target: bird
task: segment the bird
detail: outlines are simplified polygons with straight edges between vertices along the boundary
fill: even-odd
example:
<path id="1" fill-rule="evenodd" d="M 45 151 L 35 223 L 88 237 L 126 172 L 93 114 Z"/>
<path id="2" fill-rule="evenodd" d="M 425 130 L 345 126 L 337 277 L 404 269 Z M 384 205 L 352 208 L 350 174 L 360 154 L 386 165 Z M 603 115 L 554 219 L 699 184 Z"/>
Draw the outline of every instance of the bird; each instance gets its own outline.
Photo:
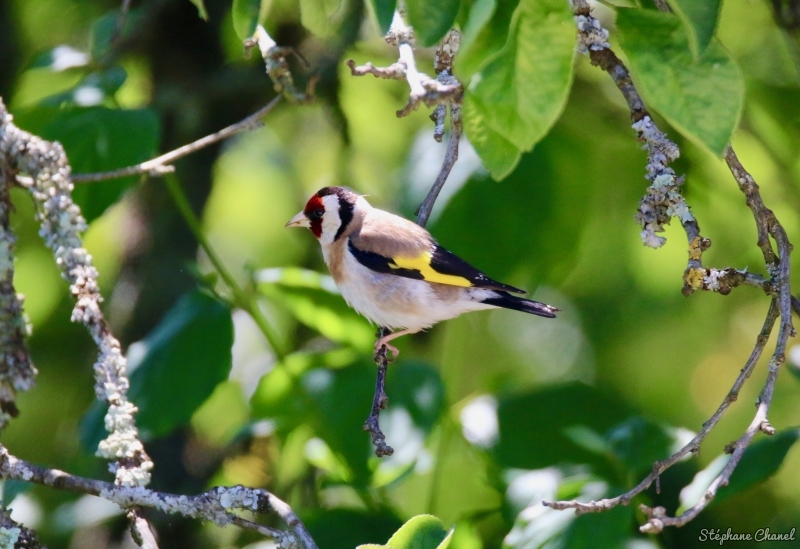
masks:
<path id="1" fill-rule="evenodd" d="M 310 197 L 303 209 L 284 226 L 309 228 L 321 245 L 323 257 L 335 284 L 348 305 L 373 323 L 390 330 L 376 340 L 375 354 L 384 346 L 397 358 L 400 351 L 389 342 L 398 337 L 427 329 L 439 322 L 457 317 L 464 313 L 495 308 L 505 308 L 553 319 L 559 308 L 513 295 L 528 293 L 523 290 L 494 280 L 438 244 L 426 229 L 407 219 L 374 207 L 362 196 L 344 187 L 330 186 L 322 188 Z"/>

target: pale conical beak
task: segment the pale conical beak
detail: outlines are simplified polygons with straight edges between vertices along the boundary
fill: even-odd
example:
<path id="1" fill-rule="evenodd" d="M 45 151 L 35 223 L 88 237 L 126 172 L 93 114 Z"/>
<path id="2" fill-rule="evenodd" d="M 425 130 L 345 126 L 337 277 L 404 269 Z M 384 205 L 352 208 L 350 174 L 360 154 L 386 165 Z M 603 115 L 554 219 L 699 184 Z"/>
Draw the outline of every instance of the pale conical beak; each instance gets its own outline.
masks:
<path id="1" fill-rule="evenodd" d="M 288 222 L 284 227 L 303 227 L 310 228 L 310 220 L 306 217 L 305 212 L 301 211 Z"/>

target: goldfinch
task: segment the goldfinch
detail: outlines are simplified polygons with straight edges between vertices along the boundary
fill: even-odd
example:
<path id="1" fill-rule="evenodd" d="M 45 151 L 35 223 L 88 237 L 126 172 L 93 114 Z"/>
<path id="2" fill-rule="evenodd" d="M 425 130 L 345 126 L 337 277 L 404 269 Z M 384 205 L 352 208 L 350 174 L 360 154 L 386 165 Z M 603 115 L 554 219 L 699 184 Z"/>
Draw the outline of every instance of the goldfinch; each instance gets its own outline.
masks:
<path id="1" fill-rule="evenodd" d="M 342 187 L 323 187 L 309 199 L 304 209 L 287 223 L 285 227 L 308 227 L 320 243 L 324 259 L 339 290 L 349 306 L 375 324 L 395 331 L 378 339 L 375 345 L 376 353 L 383 345 L 396 356 L 400 353 L 389 342 L 398 337 L 424 330 L 441 321 L 453 318 L 467 312 L 496 308 L 507 308 L 553 319 L 558 309 L 542 303 L 514 296 L 526 291 L 493 280 L 438 244 L 427 230 L 406 219 L 371 206 L 362 196 Z"/>

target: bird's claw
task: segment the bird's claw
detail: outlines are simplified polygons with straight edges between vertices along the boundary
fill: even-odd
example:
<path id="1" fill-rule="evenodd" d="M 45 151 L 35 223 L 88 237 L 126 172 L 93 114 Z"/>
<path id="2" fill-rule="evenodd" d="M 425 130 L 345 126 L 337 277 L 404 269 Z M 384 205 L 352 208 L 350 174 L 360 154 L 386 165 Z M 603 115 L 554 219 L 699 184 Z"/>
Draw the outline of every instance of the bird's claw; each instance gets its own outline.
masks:
<path id="1" fill-rule="evenodd" d="M 385 352 L 387 358 L 391 362 L 397 359 L 399 355 L 399 350 L 392 345 L 379 339 L 375 343 L 374 349 L 374 353 L 375 357 L 379 357 L 382 352 Z M 385 347 L 385 351 L 381 349 Z M 393 356 L 388 356 L 391 354 Z"/>

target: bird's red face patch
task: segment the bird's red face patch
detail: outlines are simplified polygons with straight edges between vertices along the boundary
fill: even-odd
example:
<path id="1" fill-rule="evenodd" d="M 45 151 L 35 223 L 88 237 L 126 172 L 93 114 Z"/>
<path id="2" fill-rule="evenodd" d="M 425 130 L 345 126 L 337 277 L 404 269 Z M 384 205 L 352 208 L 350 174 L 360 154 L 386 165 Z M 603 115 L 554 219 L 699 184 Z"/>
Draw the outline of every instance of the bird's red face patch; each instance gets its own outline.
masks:
<path id="1" fill-rule="evenodd" d="M 315 237 L 320 238 L 322 234 L 322 218 L 325 212 L 325 208 L 321 198 L 315 194 L 308 201 L 304 210 L 305 215 L 310 221 L 310 228 Z"/>

